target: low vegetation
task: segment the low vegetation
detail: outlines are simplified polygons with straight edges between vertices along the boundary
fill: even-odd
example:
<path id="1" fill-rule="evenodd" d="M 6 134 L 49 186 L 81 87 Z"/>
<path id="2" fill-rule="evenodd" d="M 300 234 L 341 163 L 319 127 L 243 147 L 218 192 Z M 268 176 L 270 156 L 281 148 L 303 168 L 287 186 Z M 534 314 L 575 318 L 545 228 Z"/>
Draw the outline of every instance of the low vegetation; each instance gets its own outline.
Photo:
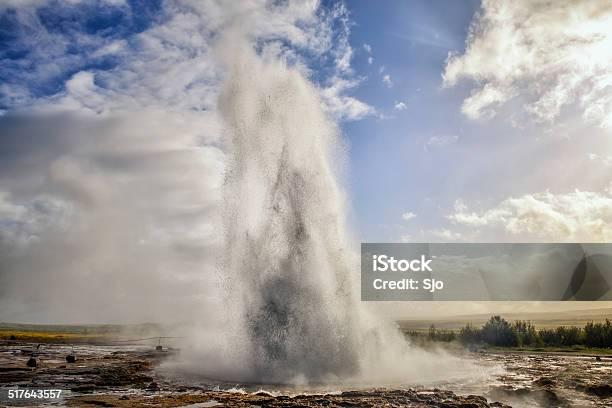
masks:
<path id="1" fill-rule="evenodd" d="M 511 323 L 499 316 L 492 316 L 482 327 L 474 327 L 470 323 L 458 330 L 437 329 L 433 324 L 426 333 L 417 331 L 408 331 L 407 334 L 414 339 L 421 340 L 443 342 L 457 342 L 467 345 L 485 345 L 499 347 L 564 348 L 580 347 L 587 348 L 612 349 L 612 322 L 608 319 L 603 322 L 589 322 L 584 327 L 562 326 L 554 328 L 538 329 L 528 321 L 518 320 Z"/>
<path id="2" fill-rule="evenodd" d="M 0 323 L 0 341 L 13 341 L 43 343 L 75 344 L 80 343 L 106 343 L 118 340 L 135 338 L 150 337 L 164 335 L 163 329 L 158 325 L 148 323 L 135 325 L 42 325 L 28 324 Z"/>

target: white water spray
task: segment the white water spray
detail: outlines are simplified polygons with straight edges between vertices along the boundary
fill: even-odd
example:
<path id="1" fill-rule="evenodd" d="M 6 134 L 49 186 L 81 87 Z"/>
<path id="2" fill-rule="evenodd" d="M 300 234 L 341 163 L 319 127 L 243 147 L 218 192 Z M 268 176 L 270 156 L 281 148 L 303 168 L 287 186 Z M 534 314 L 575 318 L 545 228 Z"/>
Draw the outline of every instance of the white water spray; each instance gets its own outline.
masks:
<path id="1" fill-rule="evenodd" d="M 363 311 L 356 295 L 359 269 L 357 258 L 349 249 L 344 226 L 345 213 L 342 195 L 337 183 L 334 165 L 341 158 L 337 129 L 325 116 L 317 91 L 298 71 L 277 60 L 265 61 L 246 46 L 238 47 L 239 42 L 234 39 L 225 43 L 232 52 L 226 58 L 229 69 L 219 99 L 219 108 L 225 123 L 228 157 L 224 190 L 224 209 L 225 244 L 220 271 L 226 295 L 224 309 L 226 317 L 221 328 L 209 328 L 195 338 L 201 365 L 184 364 L 182 369 L 218 380 L 268 384 L 314 384 L 357 385 L 430 384 L 489 375 L 489 371 L 442 351 L 428 352 L 411 347 L 391 322 L 373 318 Z"/>
<path id="2" fill-rule="evenodd" d="M 226 261 L 223 266 L 232 292 L 231 300 L 239 310 L 234 317 L 255 377 L 267 381 L 284 381 L 300 376 L 310 380 L 320 380 L 327 377 L 353 375 L 358 368 L 357 336 L 358 332 L 344 237 L 342 200 L 331 164 L 337 137 L 336 129 L 326 119 L 315 89 L 296 71 L 288 69 L 280 62 L 264 63 L 249 50 L 243 49 L 232 55 L 231 69 L 220 97 L 220 108 L 227 127 L 230 156 L 227 166 L 225 194 Z"/>

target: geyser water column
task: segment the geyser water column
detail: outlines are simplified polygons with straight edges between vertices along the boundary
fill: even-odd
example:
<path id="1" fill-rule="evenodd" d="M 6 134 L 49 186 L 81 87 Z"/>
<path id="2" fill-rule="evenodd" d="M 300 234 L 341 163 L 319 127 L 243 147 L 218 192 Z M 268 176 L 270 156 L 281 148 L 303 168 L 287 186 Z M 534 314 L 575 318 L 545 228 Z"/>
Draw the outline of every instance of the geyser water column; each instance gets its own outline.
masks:
<path id="1" fill-rule="evenodd" d="M 325 117 L 316 89 L 296 70 L 288 68 L 280 61 L 264 61 L 246 47 L 236 48 L 236 42 L 232 42 L 233 52 L 228 58 L 228 71 L 220 97 L 219 105 L 225 123 L 228 158 L 224 190 L 225 260 L 222 267 L 233 308 L 237 308 L 232 318 L 239 326 L 242 352 L 250 359 L 251 380 L 264 382 L 321 381 L 353 375 L 358 368 L 356 314 L 345 247 L 343 201 L 331 163 L 338 152 L 336 127 Z"/>

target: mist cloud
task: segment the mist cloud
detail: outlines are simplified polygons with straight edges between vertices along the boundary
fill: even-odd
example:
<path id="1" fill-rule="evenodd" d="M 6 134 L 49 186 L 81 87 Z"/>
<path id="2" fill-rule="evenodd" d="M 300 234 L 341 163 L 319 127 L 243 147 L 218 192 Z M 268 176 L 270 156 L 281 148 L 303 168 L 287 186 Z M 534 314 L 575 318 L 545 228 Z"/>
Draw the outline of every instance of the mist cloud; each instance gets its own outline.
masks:
<path id="1" fill-rule="evenodd" d="M 217 38 L 227 31 L 236 31 L 266 60 L 281 60 L 307 77 L 311 74 L 303 54 L 314 62 L 331 61 L 331 77 L 321 79 L 317 89 L 322 95 L 327 113 L 337 119 L 357 119 L 373 112 L 373 108 L 347 94 L 357 83 L 350 68 L 352 50 L 348 40 L 349 31 L 348 12 L 342 4 L 323 9 L 317 1 L 274 4 L 258 0 L 237 3 L 180 0 L 134 6 L 123 2 L 93 2 L 85 0 L 62 5 L 42 0 L 4 3 L 0 8 L 13 34 L 7 51 L 20 58 L 3 59 L 0 68 L 6 77 L 0 91 L 0 177 L 0 321 L 105 322 L 188 320 L 204 306 L 209 316 L 195 316 L 201 321 L 213 318 L 219 305 L 217 270 L 220 240 L 220 199 L 225 161 L 221 122 L 217 112 L 217 98 L 225 73 Z M 109 17 L 120 19 L 114 29 L 107 25 Z M 88 25 L 93 15 L 98 25 Z"/>
<path id="2" fill-rule="evenodd" d="M 45 117 L 5 116 L 0 121 L 0 152 L 9 160 L 1 160 L 0 169 L 2 190 L 0 194 L 0 248 L 3 260 L 0 300 L 4 320 L 117 321 L 151 321 L 172 319 L 177 312 L 185 313 L 214 292 L 214 250 L 218 242 L 215 212 L 218 205 L 223 167 L 223 154 L 219 148 L 202 145 L 196 120 L 189 129 L 180 125 L 184 118 L 159 112 L 142 112 L 108 118 L 98 118 L 75 114 L 49 115 Z"/>

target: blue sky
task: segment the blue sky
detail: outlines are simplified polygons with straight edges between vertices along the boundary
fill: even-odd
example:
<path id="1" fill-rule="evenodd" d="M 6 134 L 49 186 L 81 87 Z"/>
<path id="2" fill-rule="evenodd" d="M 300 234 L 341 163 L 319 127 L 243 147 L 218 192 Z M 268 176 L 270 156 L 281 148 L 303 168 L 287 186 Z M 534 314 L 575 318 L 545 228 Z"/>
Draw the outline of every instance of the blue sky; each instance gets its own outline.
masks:
<path id="1" fill-rule="evenodd" d="M 507 220 L 497 219 L 496 229 L 475 231 L 487 213 L 512 198 L 528 201 L 535 194 L 571 194 L 574 190 L 602 192 L 609 186 L 610 140 L 605 121 L 585 120 L 587 109 L 578 102 L 582 95 L 571 87 L 590 86 L 593 90 L 584 92 L 605 112 L 611 100 L 605 65 L 611 58 L 605 47 L 588 69 L 591 75 L 564 80 L 568 67 L 554 66 L 545 42 L 510 49 L 541 56 L 541 62 L 553 71 L 497 76 L 493 73 L 513 64 L 489 49 L 478 50 L 478 44 L 499 42 L 502 52 L 507 41 L 519 43 L 542 31 L 556 38 L 560 36 L 552 22 L 550 30 L 543 24 L 513 32 L 499 23 L 501 33 L 496 32 L 496 19 L 505 13 L 519 19 L 523 4 L 506 9 L 474 0 L 465 2 L 391 1 L 382 5 L 364 0 L 346 3 L 329 1 L 296 7 L 284 5 L 268 6 L 256 1 L 233 7 L 212 1 L 199 4 L 187 1 L 78 1 L 71 4 L 50 1 L 8 2 L 1 8 L 0 51 L 0 108 L 9 113 L 30 114 L 36 110 L 74 111 L 80 108 L 111 111 L 103 106 L 127 98 L 139 98 L 147 105 L 158 98 L 174 109 L 215 111 L 216 90 L 223 74 L 210 51 L 228 24 L 253 15 L 250 37 L 260 53 L 277 46 L 277 56 L 305 69 L 305 73 L 321 90 L 331 116 L 336 120 L 350 146 L 346 184 L 350 197 L 352 223 L 362 241 L 457 239 L 547 239 L 567 226 L 551 225 L 540 237 L 530 225 L 515 233 L 502 227 Z M 486 118 L 493 111 L 466 115 L 464 104 L 481 86 L 502 87 L 513 97 L 499 107 L 495 117 Z M 551 119 L 525 114 L 526 108 L 554 97 L 536 89 L 545 83 L 576 93 L 573 99 L 558 102 L 564 109 Z M 596 25 L 608 22 L 607 13 L 592 22 L 595 28 L 575 35 L 603 37 L 601 48 L 609 43 L 609 30 Z M 558 57 L 570 66 L 580 50 L 561 46 Z M 449 54 L 457 57 L 455 66 L 464 65 L 446 81 L 446 70 L 451 68 Z M 552 213 L 536 214 L 539 218 L 558 219 L 568 215 L 552 207 Z M 279 20 L 279 25 L 266 28 L 259 7 L 267 11 L 270 21 Z M 186 78 L 182 83 L 162 85 L 164 75 Z M 562 17 L 573 10 L 566 4 L 560 4 L 557 11 Z M 530 213 L 533 209 L 512 208 L 503 211 Z M 463 222 L 470 213 L 476 215 L 472 225 Z M 554 203 L 535 197 L 543 206 L 554 207 Z M 579 6 L 574 12 L 588 12 L 590 6 Z M 465 214 L 455 210 L 458 205 L 470 208 Z M 415 214 L 406 223 L 401 214 Z M 543 11 L 532 5 L 536 18 Z M 515 72 L 530 71 L 519 64 Z M 490 67 L 479 58 L 494 60 Z M 477 35 L 468 38 L 470 26 Z M 299 38 L 289 30 L 301 30 Z M 584 85 L 596 77 L 600 82 Z M 473 42 L 473 50 L 465 50 Z"/>
<path id="2" fill-rule="evenodd" d="M 349 196 L 349 224 L 356 241 L 609 241 L 612 237 L 612 114 L 612 7 L 608 1 L 508 2 L 483 1 L 293 2 L 190 0 L 139 1 L 129 0 L 0 0 L 0 252 L 9 258 L 11 273 L 0 276 L 5 289 L 22 282 L 16 276 L 47 266 L 57 279 L 76 279 L 84 267 L 92 272 L 113 264 L 118 271 L 131 261 L 132 277 L 118 277 L 126 289 L 151 272 L 177 292 L 195 290 L 206 278 L 185 272 L 168 284 L 166 272 L 213 265 L 217 249 L 224 158 L 223 125 L 217 110 L 217 97 L 227 71 L 222 56 L 240 47 L 222 40 L 230 33 L 239 33 L 265 62 L 280 60 L 312 82 L 319 94 L 322 106 L 349 146 L 342 184 Z M 59 248 L 74 255 L 68 263 L 51 256 Z M 108 302 L 102 300 L 97 309 L 108 314 Z M 43 295 L 31 293 L 40 306 L 46 303 Z M 118 247 L 131 256 L 115 256 Z M 154 249 L 143 253 L 143 242 Z M 87 279 L 104 279 L 91 272 Z"/>
<path id="3" fill-rule="evenodd" d="M 358 122 L 344 124 L 345 133 L 351 141 L 351 184 L 358 221 L 363 235 L 372 241 L 396 240 L 398 219 L 406 211 L 417 211 L 421 214 L 431 203 L 423 202 L 423 198 L 439 196 L 435 193 L 447 175 L 441 174 L 434 163 L 438 158 L 424 152 L 424 144 L 433 136 L 454 138 L 468 126 L 458 109 L 462 99 L 457 92 L 442 89 L 442 74 L 448 53 L 463 51 L 470 22 L 479 2 L 458 3 L 454 2 L 390 2 L 383 8 L 369 2 L 351 3 L 351 14 L 355 21 L 351 38 L 353 47 L 358 50 L 355 65 L 367 78 L 356 94 L 380 109 L 390 119 L 368 118 Z M 368 54 L 363 48 L 364 43 L 373 48 L 374 62 L 368 65 Z M 393 81 L 393 87 L 385 86 L 381 78 L 388 73 Z M 407 108 L 402 111 L 393 110 L 396 102 L 403 102 Z M 370 218 L 365 214 L 378 214 Z"/>
<path id="4" fill-rule="evenodd" d="M 468 30 L 481 3 L 476 2 L 388 2 L 384 7 L 368 2 L 350 3 L 351 16 L 354 20 L 350 42 L 357 51 L 354 66 L 365 79 L 357 92 L 358 97 L 377 107 L 388 119 L 373 117 L 344 124 L 345 133 L 351 141 L 351 191 L 361 235 L 371 241 L 394 241 L 405 235 L 411 240 L 427 240 L 433 237 L 422 231 L 431 230 L 444 231 L 453 226 L 446 219 L 457 199 L 493 205 L 509 197 L 546 191 L 567 192 L 575 189 L 602 190 L 610 180 L 604 176 L 592 181 L 585 174 L 606 171 L 602 164 L 587 159 L 593 151 L 610 152 L 609 133 L 599 127 L 584 124 L 579 131 L 553 129 L 562 118 L 546 123 L 525 120 L 519 128 L 507 118 L 519 114 L 517 109 L 512 108 L 505 118 L 499 117 L 487 121 L 470 119 L 460 111 L 463 100 L 469 96 L 472 88 L 469 83 L 461 83 L 451 88 L 443 86 L 443 76 L 449 53 L 464 54 Z M 478 239 L 538 239 L 533 235 L 511 234 L 508 238 L 498 232 Z M 405 211 L 418 215 L 408 223 L 397 222 Z M 374 62 L 369 65 L 363 43 L 372 46 Z M 382 74 L 389 74 L 394 86 L 388 87 L 381 83 Z M 392 108 L 399 101 L 405 103 L 406 109 L 398 112 Z M 433 138 L 446 146 L 427 146 Z M 446 235 L 438 238 L 448 239 L 454 235 Z"/>
<path id="5" fill-rule="evenodd" d="M 127 1 L 128 7 L 113 7 L 103 2 L 84 2 L 73 7 L 66 7 L 62 2 L 54 1 L 47 2 L 27 11 L 30 16 L 18 18 L 16 8 L 8 7 L 3 10 L 0 22 L 0 50 L 2 51 L 0 77 L 3 82 L 23 84 L 31 92 L 33 97 L 44 97 L 61 92 L 65 81 L 80 70 L 111 70 L 119 63 L 113 55 L 87 56 L 98 47 L 100 43 L 130 37 L 145 30 L 152 24 L 162 18 L 159 14 L 161 10 L 160 1 Z M 65 62 L 60 69 L 49 72 L 40 64 L 48 61 L 37 59 L 36 50 L 45 46 L 50 55 Z M 65 46 L 53 53 L 53 48 L 59 45 L 53 43 L 54 37 L 70 40 Z M 11 109 L 15 105 L 4 93 L 0 109 Z M 37 37 L 41 29 L 48 37 Z"/>

